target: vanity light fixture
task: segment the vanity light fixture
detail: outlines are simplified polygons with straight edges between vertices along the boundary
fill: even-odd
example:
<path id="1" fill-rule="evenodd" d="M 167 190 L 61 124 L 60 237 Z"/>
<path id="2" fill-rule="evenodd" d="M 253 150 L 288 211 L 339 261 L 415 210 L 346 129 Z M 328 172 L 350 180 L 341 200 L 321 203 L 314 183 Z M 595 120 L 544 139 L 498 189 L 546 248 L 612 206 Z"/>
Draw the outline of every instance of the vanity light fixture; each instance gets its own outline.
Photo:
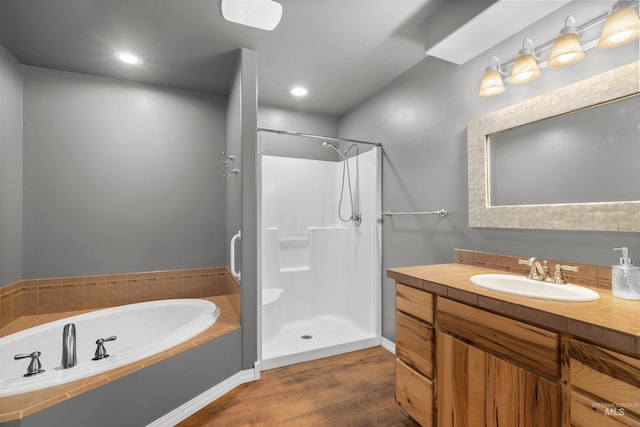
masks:
<path id="1" fill-rule="evenodd" d="M 122 51 L 118 51 L 113 55 L 120 61 L 130 65 L 139 65 L 143 63 L 142 59 L 138 56 L 130 52 Z"/>
<path id="2" fill-rule="evenodd" d="M 632 7 L 626 7 L 624 4 L 629 2 L 619 1 L 614 4 L 607 18 L 599 41 L 597 47 L 603 49 L 620 46 L 636 40 L 640 37 L 640 19 L 636 10 Z"/>
<path id="3" fill-rule="evenodd" d="M 577 27 L 574 16 L 568 16 L 565 21 L 565 25 L 557 38 L 535 47 L 529 38 L 525 39 L 517 57 L 501 64 L 495 56 L 491 58 L 489 67 L 483 77 L 478 95 L 484 97 L 500 94 L 506 90 L 505 86 L 509 84 L 519 84 L 534 80 L 540 76 L 542 69 L 562 67 L 577 63 L 584 59 L 586 51 L 596 47 L 603 49 L 625 45 L 640 38 L 640 20 L 637 9 L 640 4 L 640 0 L 618 0 L 610 10 Z M 586 35 L 590 38 L 585 42 L 580 39 Z M 546 53 L 550 50 L 548 57 Z"/>
<path id="4" fill-rule="evenodd" d="M 539 59 L 535 54 L 532 39 L 526 38 L 523 42 L 523 47 L 519 52 L 514 64 L 512 73 L 509 79 L 510 84 L 519 84 L 528 82 L 537 79 L 541 74 L 537 61 Z"/>
<path id="5" fill-rule="evenodd" d="M 565 26 L 560 32 L 559 36 L 554 42 L 549 59 L 547 63 L 547 67 L 552 68 L 567 66 L 578 62 L 585 58 L 585 54 L 580 39 L 576 25 L 576 19 L 572 16 L 568 16 L 565 21 Z"/>
<path id="6" fill-rule="evenodd" d="M 482 80 L 480 89 L 478 93 L 479 96 L 486 97 L 498 95 L 506 90 L 503 82 L 502 77 L 507 75 L 501 69 L 499 58 L 493 56 L 491 58 L 485 74 Z"/>
<path id="7" fill-rule="evenodd" d="M 296 97 L 303 97 L 307 95 L 308 95 L 309 91 L 304 87 L 300 86 L 296 86 L 289 90 L 290 94 Z"/>

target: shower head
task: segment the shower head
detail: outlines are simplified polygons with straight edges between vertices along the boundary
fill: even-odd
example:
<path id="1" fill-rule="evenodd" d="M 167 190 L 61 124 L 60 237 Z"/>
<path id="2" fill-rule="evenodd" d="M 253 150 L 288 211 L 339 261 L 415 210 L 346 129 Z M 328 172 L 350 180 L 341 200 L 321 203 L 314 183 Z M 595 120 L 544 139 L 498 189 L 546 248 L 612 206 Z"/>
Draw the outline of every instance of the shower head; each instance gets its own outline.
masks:
<path id="1" fill-rule="evenodd" d="M 334 150 L 340 157 L 344 157 L 345 155 L 346 154 L 341 151 L 333 144 L 325 141 L 325 142 L 322 143 L 322 146 L 326 148 L 330 148 Z"/>

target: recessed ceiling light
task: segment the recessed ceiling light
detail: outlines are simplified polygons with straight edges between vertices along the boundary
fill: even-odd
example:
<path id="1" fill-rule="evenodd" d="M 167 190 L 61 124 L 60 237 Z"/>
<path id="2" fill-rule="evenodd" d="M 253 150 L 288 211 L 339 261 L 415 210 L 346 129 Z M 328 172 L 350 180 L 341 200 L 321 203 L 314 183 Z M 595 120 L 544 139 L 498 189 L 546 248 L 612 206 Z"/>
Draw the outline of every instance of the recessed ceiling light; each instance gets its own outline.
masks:
<path id="1" fill-rule="evenodd" d="M 290 94 L 297 97 L 303 97 L 307 95 L 308 95 L 309 91 L 305 88 L 301 86 L 296 86 L 298 87 L 295 87 L 290 90 Z"/>
<path id="2" fill-rule="evenodd" d="M 119 60 L 125 63 L 133 65 L 138 65 L 143 63 L 142 59 L 138 56 L 132 53 L 124 51 L 117 51 L 114 56 Z"/>

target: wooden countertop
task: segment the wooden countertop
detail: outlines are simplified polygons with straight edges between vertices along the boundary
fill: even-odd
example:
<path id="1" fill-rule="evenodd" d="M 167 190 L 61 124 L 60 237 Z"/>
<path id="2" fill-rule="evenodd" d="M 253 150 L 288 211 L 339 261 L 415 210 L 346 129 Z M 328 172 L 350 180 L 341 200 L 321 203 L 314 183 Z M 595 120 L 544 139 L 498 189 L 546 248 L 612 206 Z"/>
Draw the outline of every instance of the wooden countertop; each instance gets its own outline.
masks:
<path id="1" fill-rule="evenodd" d="M 461 264 L 439 264 L 433 265 L 393 268 L 387 270 L 387 276 L 401 283 L 493 312 L 560 332 L 565 332 L 574 336 L 640 358 L 640 301 L 629 300 L 613 297 L 610 291 L 597 288 L 590 288 L 599 293 L 600 300 L 585 302 L 567 302 L 521 297 L 484 289 L 471 283 L 469 278 L 474 275 L 491 273 L 506 274 L 502 271 Z"/>

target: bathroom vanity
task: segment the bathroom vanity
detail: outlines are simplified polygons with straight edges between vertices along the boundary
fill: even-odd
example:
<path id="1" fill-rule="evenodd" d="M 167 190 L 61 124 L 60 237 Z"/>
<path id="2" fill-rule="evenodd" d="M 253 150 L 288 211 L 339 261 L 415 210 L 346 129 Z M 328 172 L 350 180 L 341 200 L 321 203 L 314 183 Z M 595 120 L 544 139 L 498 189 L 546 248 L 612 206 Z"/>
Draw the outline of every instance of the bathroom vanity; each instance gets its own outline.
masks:
<path id="1" fill-rule="evenodd" d="M 477 287 L 468 279 L 475 275 L 499 271 L 460 263 L 389 269 L 387 275 L 396 281 L 396 399 L 398 404 L 422 426 L 632 426 L 640 425 L 640 302 L 614 298 L 608 290 L 597 289 L 601 299 L 585 302 L 566 302 L 514 296 Z"/>

